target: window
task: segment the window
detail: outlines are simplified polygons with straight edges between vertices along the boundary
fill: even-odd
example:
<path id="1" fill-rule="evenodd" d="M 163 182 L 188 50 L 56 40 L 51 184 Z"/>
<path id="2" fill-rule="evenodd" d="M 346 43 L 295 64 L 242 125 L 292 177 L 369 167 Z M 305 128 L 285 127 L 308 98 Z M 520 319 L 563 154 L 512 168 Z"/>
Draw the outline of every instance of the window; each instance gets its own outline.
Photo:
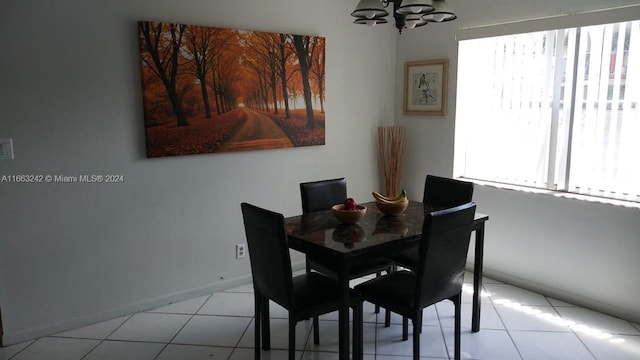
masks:
<path id="1" fill-rule="evenodd" d="M 459 42 L 455 161 L 456 175 L 468 178 L 640 202 L 640 31 L 640 21 L 618 23 L 467 40 Z"/>

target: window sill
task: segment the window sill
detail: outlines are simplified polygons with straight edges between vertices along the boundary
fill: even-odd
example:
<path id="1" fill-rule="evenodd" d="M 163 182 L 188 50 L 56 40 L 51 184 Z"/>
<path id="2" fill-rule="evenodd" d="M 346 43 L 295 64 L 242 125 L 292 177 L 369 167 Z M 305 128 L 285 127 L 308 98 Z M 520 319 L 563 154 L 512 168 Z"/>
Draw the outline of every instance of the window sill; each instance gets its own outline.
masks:
<path id="1" fill-rule="evenodd" d="M 640 203 L 632 201 L 627 201 L 580 194 L 566 192 L 535 188 L 502 183 L 466 178 L 460 178 L 466 181 L 471 181 L 478 185 L 500 189 L 516 191 L 537 194 L 569 199 L 610 205 L 631 208 L 640 209 Z"/>

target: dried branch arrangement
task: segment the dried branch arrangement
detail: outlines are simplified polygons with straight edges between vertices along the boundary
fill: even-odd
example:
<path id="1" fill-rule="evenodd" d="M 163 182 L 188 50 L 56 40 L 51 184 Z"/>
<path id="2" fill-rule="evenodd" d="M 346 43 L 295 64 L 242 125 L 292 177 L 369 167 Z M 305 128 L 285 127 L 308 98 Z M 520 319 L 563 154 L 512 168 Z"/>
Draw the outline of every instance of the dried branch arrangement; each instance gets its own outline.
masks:
<path id="1" fill-rule="evenodd" d="M 384 184 L 385 196 L 398 196 L 400 192 L 400 185 L 402 166 L 403 155 L 405 146 L 405 128 L 402 126 L 388 126 L 384 127 L 378 127 L 378 148 L 381 172 Z"/>

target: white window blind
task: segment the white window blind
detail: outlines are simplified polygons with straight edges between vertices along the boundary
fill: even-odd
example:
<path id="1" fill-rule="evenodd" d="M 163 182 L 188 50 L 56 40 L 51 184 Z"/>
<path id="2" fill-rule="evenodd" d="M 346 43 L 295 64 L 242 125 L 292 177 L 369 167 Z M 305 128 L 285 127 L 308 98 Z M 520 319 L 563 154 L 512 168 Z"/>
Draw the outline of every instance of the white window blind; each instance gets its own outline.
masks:
<path id="1" fill-rule="evenodd" d="M 636 201 L 640 201 L 640 116 L 638 110 L 640 94 L 640 21 L 502 36 L 460 41 L 459 46 L 455 166 L 457 175 L 471 178 Z"/>
<path id="2" fill-rule="evenodd" d="M 640 98 L 640 21 L 587 27 L 581 29 L 577 82 L 569 183 L 569 191 L 617 198 L 637 197 L 640 193 L 640 114 L 637 109 Z"/>

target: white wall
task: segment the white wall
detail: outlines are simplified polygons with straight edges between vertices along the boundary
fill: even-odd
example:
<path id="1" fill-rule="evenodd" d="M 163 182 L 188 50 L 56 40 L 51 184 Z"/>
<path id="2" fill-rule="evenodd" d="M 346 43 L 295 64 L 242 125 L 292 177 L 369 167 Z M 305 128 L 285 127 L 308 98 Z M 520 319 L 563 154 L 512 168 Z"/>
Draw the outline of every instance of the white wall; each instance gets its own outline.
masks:
<path id="1" fill-rule="evenodd" d="M 640 271 L 640 210 L 555 197 L 551 195 L 531 194 L 477 185 L 474 196 L 479 211 L 491 215 L 487 225 L 484 268 L 486 274 L 576 303 L 632 320 L 640 321 L 640 281 L 636 278 Z M 470 1 L 448 0 L 460 16 L 456 22 L 444 24 L 432 24 L 414 31 L 407 31 L 399 37 L 396 77 L 402 79 L 404 62 L 425 59 L 448 58 L 450 63 L 447 117 L 402 116 L 402 80 L 396 83 L 396 122 L 408 128 L 407 154 L 403 185 L 414 197 L 421 198 L 426 173 L 451 176 L 453 172 L 457 47 L 455 31 L 461 28 L 585 11 L 637 3 L 639 1 L 621 0 L 604 2 L 595 0 L 530 1 L 495 0 Z M 478 109 L 478 116 L 491 116 Z M 640 12 L 634 18 L 640 19 Z"/>
<path id="2" fill-rule="evenodd" d="M 248 281 L 250 274 L 248 259 L 234 260 L 235 244 L 245 242 L 239 203 L 246 201 L 290 215 L 300 213 L 299 182 L 341 176 L 348 177 L 350 195 L 360 201 L 370 200 L 370 191 L 379 188 L 376 152 L 376 127 L 393 121 L 393 90 L 395 62 L 395 35 L 391 29 L 354 26 L 350 15 L 356 1 L 272 0 L 147 0 L 135 1 L 7 0 L 0 2 L 0 138 L 13 138 L 15 159 L 0 161 L 0 175 L 35 174 L 123 174 L 124 184 L 0 184 L 0 301 L 4 345 L 125 314 Z M 326 146 L 148 159 L 145 154 L 137 38 L 137 20 L 155 20 L 262 31 L 295 33 L 325 36 L 327 45 L 326 88 Z M 302 260 L 301 254 L 294 254 L 294 261 Z"/>

